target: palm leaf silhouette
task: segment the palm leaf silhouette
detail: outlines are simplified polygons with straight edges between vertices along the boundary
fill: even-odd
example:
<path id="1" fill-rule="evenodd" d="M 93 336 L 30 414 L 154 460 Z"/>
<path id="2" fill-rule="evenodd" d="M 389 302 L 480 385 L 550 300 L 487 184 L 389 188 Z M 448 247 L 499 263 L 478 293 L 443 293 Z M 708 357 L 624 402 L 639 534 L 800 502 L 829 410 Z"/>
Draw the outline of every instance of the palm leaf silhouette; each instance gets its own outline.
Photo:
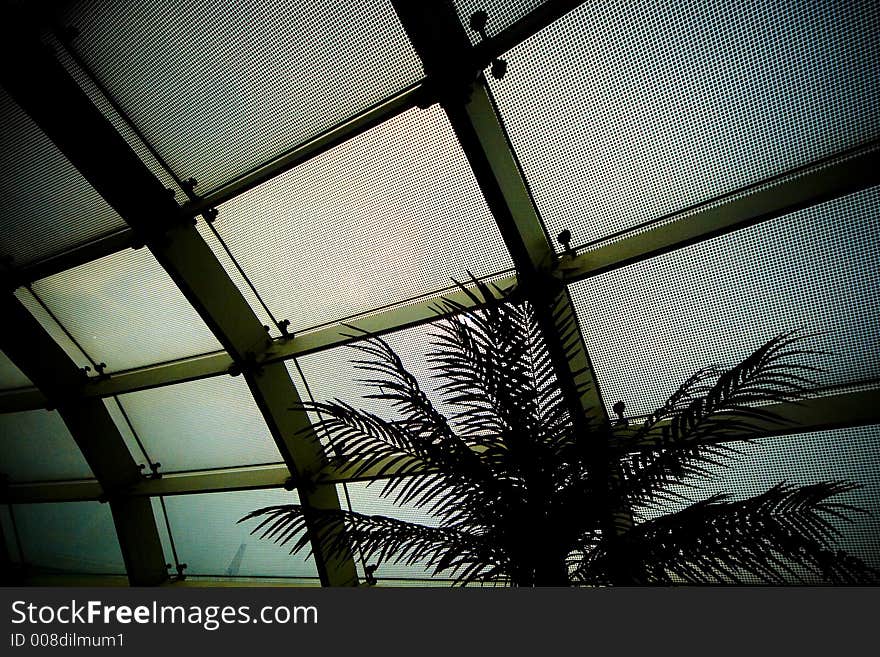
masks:
<path id="1" fill-rule="evenodd" d="M 736 501 L 719 494 L 677 512 L 633 524 L 621 523 L 612 536 L 603 522 L 614 509 L 640 507 L 682 497 L 672 487 L 726 465 L 736 452 L 725 440 L 749 441 L 759 425 L 784 422 L 768 408 L 774 402 L 796 402 L 808 393 L 815 367 L 804 362 L 818 353 L 803 346 L 810 336 L 792 330 L 773 337 L 733 368 L 707 367 L 687 379 L 662 406 L 635 428 L 572 420 L 533 307 L 515 296 L 474 280 L 476 291 L 460 286 L 481 309 L 472 311 L 448 299 L 438 309 L 450 314 L 435 326 L 428 361 L 445 414 L 441 412 L 384 339 L 365 333 L 353 346 L 369 399 L 380 400 L 398 415 L 392 421 L 337 400 L 300 403 L 295 410 L 318 413 L 317 434 L 327 436 L 332 447 L 327 466 L 355 478 L 370 472 L 388 476 L 380 492 L 395 502 L 422 508 L 437 519 L 437 527 L 344 511 L 318 511 L 291 504 L 254 510 L 238 522 L 259 521 L 251 532 L 296 552 L 310 549 L 305 524 L 320 533 L 343 522 L 345 532 L 327 531 L 326 550 L 337 555 L 356 547 L 367 562 L 427 565 L 432 572 L 463 584 L 492 578 L 520 586 L 549 585 L 760 581 L 772 584 L 802 580 L 805 573 L 832 583 L 876 582 L 879 572 L 839 549 L 834 521 L 845 520 L 859 510 L 831 499 L 855 489 L 855 483 L 832 481 L 797 487 L 781 483 L 752 498 Z M 571 320 L 559 316 L 564 345 L 570 345 L 577 328 Z M 597 462 L 595 445 L 600 445 L 608 462 Z"/>

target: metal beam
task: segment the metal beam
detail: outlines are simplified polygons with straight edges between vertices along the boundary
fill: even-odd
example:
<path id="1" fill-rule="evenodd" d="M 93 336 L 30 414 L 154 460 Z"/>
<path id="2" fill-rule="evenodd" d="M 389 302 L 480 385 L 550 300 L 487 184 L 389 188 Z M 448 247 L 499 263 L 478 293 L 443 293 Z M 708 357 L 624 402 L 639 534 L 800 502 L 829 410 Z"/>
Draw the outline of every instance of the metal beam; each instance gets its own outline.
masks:
<path id="1" fill-rule="evenodd" d="M 364 331 L 380 335 L 434 321 L 452 313 L 439 307 L 437 294 L 420 300 L 399 305 L 383 310 L 305 332 L 288 339 L 277 338 L 260 356 L 260 363 L 275 363 L 351 342 L 352 326 Z M 224 374 L 230 371 L 235 361 L 225 352 L 219 352 L 117 373 L 102 379 L 94 377 L 85 385 L 70 389 L 66 394 L 73 397 L 106 397 Z M 0 392 L 0 413 L 45 408 L 49 401 L 37 389 L 28 388 Z M 453 300 L 465 307 L 474 307 L 472 300 L 462 290 L 452 289 L 441 294 L 442 298 Z M 506 275 L 491 281 L 501 290 L 511 289 L 518 283 L 515 275 Z"/>
<path id="2" fill-rule="evenodd" d="M 625 236 L 572 257 L 564 256 L 559 260 L 557 275 L 567 283 L 593 276 L 790 213 L 880 184 L 880 143 L 874 142 L 849 153 L 836 156 L 828 161 L 818 162 L 775 179 L 717 198 L 681 213 L 658 219 L 653 228 Z"/>
<path id="3" fill-rule="evenodd" d="M 780 423 L 756 422 L 754 431 L 741 435 L 727 434 L 722 440 L 763 439 L 800 433 L 880 424 L 880 386 L 872 389 L 828 391 L 825 395 L 804 400 L 798 403 L 778 403 L 765 408 L 780 417 Z M 135 496 L 166 496 L 225 491 L 280 488 L 288 485 L 289 470 L 284 465 L 273 465 L 170 474 L 158 479 L 144 479 L 129 489 L 129 494 Z M 62 482 L 10 484 L 1 502 L 24 503 L 100 500 L 104 491 L 96 480 Z M 375 470 L 356 477 L 334 470 L 325 470 L 318 474 L 321 481 L 339 483 L 376 480 L 399 476 L 394 470 L 380 474 L 378 465 Z M 657 447 L 656 441 L 649 435 L 641 444 L 633 447 L 649 450 Z M 407 464 L 399 464 L 399 468 L 405 468 Z M 720 442 L 711 439 L 706 442 Z"/>
<path id="4" fill-rule="evenodd" d="M 55 406 L 108 498 L 131 585 L 157 585 L 167 578 L 164 555 L 149 500 L 119 496 L 117 492 L 140 481 L 142 477 L 104 403 L 98 398 L 70 402 L 56 398 L 56 390 L 74 388 L 84 377 L 76 365 L 52 339 L 11 292 L 4 292 L 0 298 L 0 348 Z"/>
<path id="5" fill-rule="evenodd" d="M 305 413 L 287 410 L 300 399 L 283 363 L 258 364 L 259 357 L 272 343 L 252 309 L 190 220 L 181 223 L 179 210 L 174 200 L 58 62 L 35 42 L 21 39 L 15 44 L 18 57 L 29 62 L 26 72 L 13 65 L 3 66 L 2 81 L 8 92 L 116 211 L 121 215 L 158 260 L 228 352 L 246 380 L 284 460 L 296 482 L 301 504 L 307 508 L 339 509 L 335 485 L 311 483 L 310 473 L 320 470 L 325 459 Z M 325 554 L 322 534 L 310 530 L 313 552 L 322 583 L 326 585 L 345 585 L 358 583 L 352 556 L 336 557 Z M 331 532 L 345 530 L 340 522 Z M 142 503 L 142 498 L 127 498 Z"/>
<path id="6" fill-rule="evenodd" d="M 435 89 L 495 220 L 516 267 L 522 292 L 531 303 L 562 393 L 571 415 L 575 430 L 588 452 L 594 485 L 596 508 L 602 510 L 601 529 L 610 542 L 633 525 L 631 511 L 619 502 L 611 503 L 612 491 L 622 475 L 609 453 L 610 423 L 569 292 L 553 275 L 556 255 L 490 95 L 482 73 L 473 81 L 472 58 L 473 48 L 450 0 L 433 0 L 415 5 L 404 0 L 392 0 L 401 22 L 422 61 L 429 85 Z M 626 583 L 625 576 L 613 577 L 616 583 Z"/>

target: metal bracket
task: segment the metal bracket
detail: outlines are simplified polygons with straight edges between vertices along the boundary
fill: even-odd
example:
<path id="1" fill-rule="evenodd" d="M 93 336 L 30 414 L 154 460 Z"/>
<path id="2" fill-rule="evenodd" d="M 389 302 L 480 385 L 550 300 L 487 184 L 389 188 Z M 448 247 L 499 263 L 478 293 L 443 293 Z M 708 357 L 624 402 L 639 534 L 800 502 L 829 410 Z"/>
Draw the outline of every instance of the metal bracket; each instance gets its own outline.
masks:
<path id="1" fill-rule="evenodd" d="M 486 11 L 482 10 L 478 10 L 471 15 L 469 22 L 469 27 L 480 35 L 483 42 L 488 40 L 486 28 L 488 21 L 488 15 Z M 491 61 L 490 68 L 490 72 L 493 78 L 500 80 L 505 76 L 508 66 L 507 61 L 497 57 Z"/>

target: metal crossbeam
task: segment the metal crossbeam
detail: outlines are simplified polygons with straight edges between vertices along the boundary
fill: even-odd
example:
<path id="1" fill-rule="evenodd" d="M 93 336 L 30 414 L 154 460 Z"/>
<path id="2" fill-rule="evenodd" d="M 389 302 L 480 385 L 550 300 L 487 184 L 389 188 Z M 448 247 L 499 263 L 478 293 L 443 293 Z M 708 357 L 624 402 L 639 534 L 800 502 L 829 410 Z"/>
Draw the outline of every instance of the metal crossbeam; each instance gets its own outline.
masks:
<path id="1" fill-rule="evenodd" d="M 805 432 L 823 431 L 860 426 L 880 424 L 880 386 L 873 389 L 831 392 L 823 396 L 810 398 L 797 403 L 780 403 L 765 408 L 780 417 L 778 423 L 756 420 L 754 431 L 741 434 L 724 434 L 723 442 L 747 439 L 765 439 Z M 139 496 L 178 495 L 223 491 L 281 488 L 286 485 L 289 473 L 285 466 L 277 465 L 170 474 L 156 480 L 144 479 L 130 489 L 130 494 Z M 97 481 L 73 481 L 53 483 L 14 484 L 7 488 L 5 502 L 26 503 L 95 500 L 102 498 L 103 490 Z M 398 476 L 393 469 L 380 474 L 378 468 L 353 478 L 349 471 L 325 470 L 320 473 L 322 480 L 343 483 L 374 480 Z M 648 450 L 657 448 L 651 439 L 646 439 L 640 448 Z M 400 463 L 399 468 L 407 468 L 406 464 Z"/>
<path id="2" fill-rule="evenodd" d="M 434 321 L 452 313 L 440 309 L 437 295 L 348 320 L 343 324 L 338 323 L 295 335 L 291 338 L 274 340 L 261 356 L 261 363 L 276 363 L 351 342 L 352 326 L 376 335 L 380 335 Z M 106 397 L 224 374 L 233 366 L 233 359 L 224 351 L 162 364 L 116 373 L 100 380 L 96 377 L 87 384 L 67 391 L 70 396 Z M 0 393 L 0 413 L 44 408 L 47 402 L 44 396 L 34 389 L 20 389 Z M 467 308 L 475 307 L 471 298 L 461 291 L 454 289 L 442 294 L 442 298 L 454 301 Z M 517 281 L 515 276 L 508 275 L 492 280 L 501 291 L 514 287 Z"/>
<path id="3" fill-rule="evenodd" d="M 880 184 L 880 142 L 864 145 L 851 153 L 838 155 L 826 162 L 818 162 L 770 181 L 765 181 L 748 189 L 717 198 L 681 213 L 658 219 L 654 226 L 585 251 L 572 258 L 567 256 L 560 258 L 556 273 L 567 284 L 628 265 L 818 204 L 854 193 Z"/>
<path id="4" fill-rule="evenodd" d="M 306 414 L 287 410 L 300 399 L 283 363 L 259 363 L 260 357 L 271 343 L 262 324 L 191 222 L 182 223 L 176 203 L 104 116 L 96 109 L 75 82 L 51 55 L 23 38 L 14 43 L 17 55 L 29 62 L 26 71 L 9 64 L 2 68 L 2 83 L 10 94 L 118 213 L 148 247 L 231 356 L 249 386 L 283 458 L 297 484 L 300 501 L 305 508 L 340 508 L 335 487 L 331 484 L 310 485 L 309 473 L 319 470 L 324 459 L 319 443 L 308 435 L 311 429 Z M 358 583 L 352 556 L 330 557 L 324 553 L 322 536 L 311 531 L 313 553 L 323 585 L 345 585 Z M 343 531 L 342 523 L 329 531 Z M 104 406 L 98 398 L 90 402 Z"/>
<path id="5" fill-rule="evenodd" d="M 149 499 L 126 496 L 124 490 L 141 482 L 142 477 L 104 403 L 97 398 L 68 403 L 56 399 L 55 390 L 75 386 L 84 376 L 75 364 L 53 340 L 14 295 L 7 291 L 0 298 L 0 348 L 55 406 L 101 486 L 102 499 L 109 502 L 130 583 L 134 585 L 156 585 L 167 579 L 164 556 Z"/>
<path id="6" fill-rule="evenodd" d="M 429 87 L 434 89 L 466 156 L 516 267 L 522 293 L 531 303 L 562 393 L 571 414 L 576 434 L 581 437 L 588 452 L 593 479 L 596 508 L 603 510 L 601 525 L 603 535 L 612 541 L 633 524 L 632 514 L 623 504 L 611 502 L 611 491 L 621 476 L 618 465 L 610 458 L 608 440 L 610 423 L 568 289 L 553 276 L 556 256 L 491 98 L 483 74 L 473 70 L 473 49 L 451 1 L 435 0 L 415 5 L 404 0 L 393 0 L 393 4 L 415 49 L 422 60 Z M 620 583 L 626 582 L 622 576 L 614 579 Z"/>

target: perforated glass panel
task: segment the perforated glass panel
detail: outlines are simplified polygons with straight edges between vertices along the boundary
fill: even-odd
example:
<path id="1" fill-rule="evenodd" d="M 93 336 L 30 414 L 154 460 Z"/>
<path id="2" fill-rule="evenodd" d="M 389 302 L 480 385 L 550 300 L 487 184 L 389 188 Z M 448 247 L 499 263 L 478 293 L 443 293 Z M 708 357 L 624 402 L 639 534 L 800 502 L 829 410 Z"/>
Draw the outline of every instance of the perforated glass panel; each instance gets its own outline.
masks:
<path id="1" fill-rule="evenodd" d="M 712 477 L 688 480 L 696 489 L 679 485 L 672 487 L 674 491 L 696 501 L 721 493 L 729 494 L 732 499 L 742 500 L 764 492 L 776 484 L 804 485 L 827 481 L 847 481 L 861 485 L 859 489 L 833 497 L 830 501 L 848 504 L 860 508 L 862 512 L 846 512 L 851 522 L 829 518 L 839 534 L 840 548 L 863 559 L 874 568 L 880 567 L 880 426 L 875 425 L 848 429 L 803 433 L 757 440 L 750 444 L 739 442 L 730 444 L 742 454 L 729 460 L 729 468 L 708 466 Z M 665 505 L 639 510 L 647 519 L 686 507 L 686 502 L 670 502 Z"/>
<path id="2" fill-rule="evenodd" d="M 0 352 L 0 389 L 11 389 L 32 386 L 32 383 L 28 378 L 8 357 L 5 353 Z"/>
<path id="3" fill-rule="evenodd" d="M 123 227 L 123 221 L 21 108 L 0 87 L 0 123 L 3 127 L 0 137 L 0 256 L 13 258 L 11 264 L 21 266 L 56 254 Z"/>
<path id="4" fill-rule="evenodd" d="M 512 266 L 504 244 L 442 110 L 437 107 L 426 110 L 413 109 L 220 206 L 216 226 L 235 256 L 278 320 L 289 319 L 294 332 L 449 287 L 453 279 L 466 280 L 468 270 L 477 276 L 493 274 Z"/>
<path id="5" fill-rule="evenodd" d="M 161 462 L 161 472 L 203 469 L 282 462 L 282 458 L 243 377 L 218 376 L 211 378 L 120 395 L 119 401 L 151 460 Z"/>
<path id="6" fill-rule="evenodd" d="M 13 508 L 24 555 L 24 563 L 44 571 L 67 573 L 124 574 L 125 568 L 109 505 L 96 502 L 67 502 L 63 503 L 17 504 Z"/>
<path id="7" fill-rule="evenodd" d="M 92 478 L 93 474 L 83 455 L 57 411 L 35 410 L 0 414 L 0 473 L 9 477 L 11 482 L 39 481 Z"/>
<path id="8" fill-rule="evenodd" d="M 90 366 L 89 359 L 70 337 L 47 309 L 38 297 L 34 295 L 31 289 L 26 287 L 21 287 L 15 290 L 15 296 L 39 323 L 46 332 L 62 349 L 67 355 L 78 367 L 82 368 Z"/>
<path id="9" fill-rule="evenodd" d="M 253 510 L 268 506 L 299 503 L 297 493 L 280 490 L 247 491 L 186 495 L 164 498 L 178 555 L 182 562 L 187 563 L 186 574 L 212 576 L 318 577 L 313 559 L 305 560 L 305 554 L 289 555 L 289 548 L 280 547 L 269 541 L 262 541 L 249 533 L 259 523 L 250 522 L 237 525 L 237 521 Z"/>
<path id="10" fill-rule="evenodd" d="M 294 2 L 290 0 L 268 3 L 254 0 L 232 3 L 216 0 L 194 4 L 180 0 L 165 2 L 123 3 L 107 1 L 79 2 L 64 17 L 80 31 L 73 45 L 99 79 L 181 178 L 195 177 L 204 193 L 407 87 L 422 77 L 419 63 L 388 0 Z"/>
<path id="11" fill-rule="evenodd" d="M 880 92 L 875 82 L 880 75 L 880 5 L 871 2 L 837 3 L 761 0 L 739 3 L 699 0 L 677 3 L 588 2 L 506 54 L 509 65 L 505 79 L 489 81 L 540 211 L 552 236 L 570 228 L 573 247 L 701 202 L 876 138 L 880 135 Z"/>
<path id="12" fill-rule="evenodd" d="M 37 281 L 31 287 L 81 346 L 95 361 L 107 363 L 107 373 L 219 350 L 222 347 L 171 279 L 147 249 L 129 249 Z"/>
<path id="13" fill-rule="evenodd" d="M 397 414 L 385 401 L 374 399 L 366 399 L 365 395 L 375 394 L 376 390 L 360 382 L 363 378 L 371 378 L 372 374 L 359 369 L 353 364 L 352 360 L 367 360 L 371 358 L 348 345 L 343 345 L 299 357 L 298 361 L 310 393 L 319 402 L 339 399 L 353 406 L 389 419 L 396 418 Z M 417 380 L 422 389 L 441 412 L 451 413 L 453 409 L 443 403 L 436 389 L 440 382 L 432 376 L 427 356 L 432 347 L 432 324 L 428 324 L 391 333 L 382 337 L 400 357 L 406 368 Z M 287 365 L 292 377 L 296 375 L 294 364 L 288 361 Z"/>
<path id="14" fill-rule="evenodd" d="M 569 287 L 607 406 L 621 399 L 627 403 L 627 414 L 638 415 L 654 411 L 693 371 L 710 364 L 735 364 L 777 333 L 796 328 L 824 332 L 808 344 L 833 353 L 813 360 L 827 370 L 815 376 L 821 385 L 846 384 L 880 376 L 880 318 L 876 301 L 880 294 L 877 254 L 880 244 L 880 189 L 875 188 L 744 229 L 576 283 Z"/>

